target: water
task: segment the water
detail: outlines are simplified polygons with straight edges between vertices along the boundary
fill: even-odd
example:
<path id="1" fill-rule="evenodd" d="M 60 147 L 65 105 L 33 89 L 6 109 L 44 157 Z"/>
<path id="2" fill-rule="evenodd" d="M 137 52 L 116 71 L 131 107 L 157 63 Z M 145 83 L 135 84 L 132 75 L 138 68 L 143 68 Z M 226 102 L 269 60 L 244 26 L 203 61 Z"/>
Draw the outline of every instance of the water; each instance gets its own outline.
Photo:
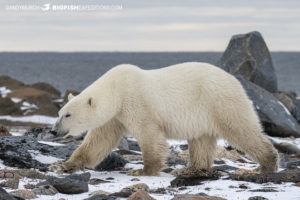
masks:
<path id="1" fill-rule="evenodd" d="M 28 84 L 38 82 L 45 82 L 49 83 L 63 92 L 68 89 L 72 89 L 81 91 L 113 66 L 124 63 L 128 63 L 137 65 L 145 69 L 151 69 L 163 67 L 181 62 L 194 61 L 206 62 L 215 64 L 223 53 L 215 52 L 204 52 L 156 53 L 127 53 L 109 52 L 81 53 L 58 53 L 38 52 L 36 53 L 0 53 L 0 75 L 7 75 Z M 300 96 L 300 52 L 276 52 L 272 54 L 274 64 L 278 79 L 279 89 L 286 91 L 295 90 Z"/>

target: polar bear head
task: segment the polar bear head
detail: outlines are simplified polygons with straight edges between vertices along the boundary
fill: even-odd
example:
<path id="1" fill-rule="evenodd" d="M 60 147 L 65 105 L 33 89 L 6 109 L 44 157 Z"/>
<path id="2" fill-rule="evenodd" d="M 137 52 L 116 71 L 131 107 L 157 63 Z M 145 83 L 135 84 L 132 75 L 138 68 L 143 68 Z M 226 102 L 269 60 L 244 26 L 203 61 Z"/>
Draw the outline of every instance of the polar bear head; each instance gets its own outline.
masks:
<path id="1" fill-rule="evenodd" d="M 59 116 L 57 120 L 52 129 L 52 131 L 56 131 L 57 132 L 57 136 L 69 136 L 67 135 L 77 136 L 88 130 L 92 127 L 94 126 L 94 120 L 91 119 L 95 117 L 94 113 L 95 111 L 95 105 L 93 97 L 87 97 L 83 95 L 74 96 L 71 94 L 69 94 L 68 99 L 68 103 L 64 106 L 61 109 L 58 114 Z"/>

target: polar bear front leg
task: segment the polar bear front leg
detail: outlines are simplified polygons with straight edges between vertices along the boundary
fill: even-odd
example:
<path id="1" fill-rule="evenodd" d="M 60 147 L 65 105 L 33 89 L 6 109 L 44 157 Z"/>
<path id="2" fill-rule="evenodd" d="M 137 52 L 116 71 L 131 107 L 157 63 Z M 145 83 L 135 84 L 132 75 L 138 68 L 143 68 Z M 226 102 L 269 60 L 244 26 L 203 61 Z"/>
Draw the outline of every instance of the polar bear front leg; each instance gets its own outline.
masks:
<path id="1" fill-rule="evenodd" d="M 144 167 L 142 170 L 132 170 L 128 172 L 129 175 L 138 176 L 159 176 L 159 174 L 160 170 L 166 166 L 165 163 L 165 158 L 167 157 L 168 149 L 168 145 L 164 136 L 164 133 L 157 128 L 151 128 L 146 131 L 144 130 L 142 134 L 137 136 L 136 137 L 141 148 L 142 152 Z"/>
<path id="2" fill-rule="evenodd" d="M 57 173 L 73 173 L 80 170 L 84 170 L 85 167 L 93 168 L 108 155 L 111 151 L 118 143 L 120 138 L 124 132 L 124 128 L 122 124 L 116 120 L 113 119 L 101 127 L 91 130 L 87 135 L 82 143 L 73 153 L 69 159 L 65 162 L 61 162 L 55 163 L 49 167 L 49 171 L 57 171 Z"/>

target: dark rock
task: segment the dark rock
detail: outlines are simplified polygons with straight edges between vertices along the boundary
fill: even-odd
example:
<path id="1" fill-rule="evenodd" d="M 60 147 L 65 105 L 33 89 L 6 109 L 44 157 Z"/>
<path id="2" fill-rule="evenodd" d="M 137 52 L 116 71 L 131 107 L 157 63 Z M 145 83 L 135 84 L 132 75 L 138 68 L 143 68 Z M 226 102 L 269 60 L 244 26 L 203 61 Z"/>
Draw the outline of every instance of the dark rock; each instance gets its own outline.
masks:
<path id="1" fill-rule="evenodd" d="M 292 114 L 298 122 L 300 125 L 300 100 L 294 99 L 293 104 L 294 102 L 294 109 L 292 110 Z"/>
<path id="2" fill-rule="evenodd" d="M 105 158 L 102 162 L 95 167 L 95 170 L 99 171 L 106 170 L 110 171 L 113 170 L 119 170 L 123 168 L 128 162 L 119 154 L 115 152 L 113 152 Z"/>
<path id="3" fill-rule="evenodd" d="M 295 183 L 300 181 L 300 171 L 296 172 L 286 171 L 287 172 L 271 173 L 260 174 L 250 173 L 236 174 L 234 173 L 229 175 L 230 178 L 234 180 L 244 181 L 258 183 L 264 183 L 268 182 L 279 183 L 277 184 L 284 182 L 295 182 Z"/>
<path id="4" fill-rule="evenodd" d="M 123 150 L 116 150 L 115 152 L 121 155 L 141 155 L 141 153 L 138 153 L 134 151 L 129 150 L 125 150 L 121 149 Z"/>
<path id="5" fill-rule="evenodd" d="M 206 170 L 202 170 L 201 172 L 197 171 L 193 172 L 188 172 L 187 174 L 183 173 L 175 178 L 175 179 L 171 181 L 171 186 L 174 187 L 186 186 L 201 185 L 203 181 L 210 180 L 218 180 L 221 175 L 220 173 L 215 170 L 208 171 Z"/>
<path id="6" fill-rule="evenodd" d="M 300 137 L 300 126 L 294 118 L 281 102 L 270 93 L 264 89 L 244 79 L 240 76 L 237 76 L 238 79 L 242 84 L 248 95 L 252 101 L 260 119 L 266 133 L 271 136 L 286 137 L 292 136 L 296 137 Z"/>
<path id="7" fill-rule="evenodd" d="M 11 99 L 6 97 L 7 98 L 2 98 L 0 94 L 0 115 L 21 115 L 22 113 L 22 111 L 21 111 L 19 106 L 12 101 Z"/>
<path id="8" fill-rule="evenodd" d="M 11 90 L 14 90 L 20 88 L 24 86 L 24 83 L 21 82 L 17 80 L 7 76 L 0 76 L 0 87 L 6 86 L 5 87 Z"/>
<path id="9" fill-rule="evenodd" d="M 166 164 L 169 166 L 180 165 L 185 165 L 187 164 L 186 161 L 185 161 L 178 157 L 168 157 L 167 160 Z"/>
<path id="10" fill-rule="evenodd" d="M 225 161 L 221 160 L 214 160 L 214 164 L 220 164 L 218 165 L 225 164 Z"/>
<path id="11" fill-rule="evenodd" d="M 181 150 L 184 150 L 182 151 L 187 150 L 188 150 L 188 144 L 184 144 L 179 146 Z"/>
<path id="12" fill-rule="evenodd" d="M 267 198 L 260 196 L 252 196 L 254 197 L 249 197 L 248 200 L 269 200 Z"/>
<path id="13" fill-rule="evenodd" d="M 248 190 L 251 192 L 278 192 L 278 191 L 271 188 L 264 188 L 260 189 Z"/>
<path id="14" fill-rule="evenodd" d="M 244 184 L 240 184 L 239 187 L 241 189 L 248 189 L 249 187 Z"/>
<path id="15" fill-rule="evenodd" d="M 173 171 L 175 169 L 171 168 L 166 168 L 162 170 L 162 172 L 167 173 L 169 173 Z"/>
<path id="16" fill-rule="evenodd" d="M 300 166 L 300 160 L 296 161 L 294 161 L 288 162 L 286 163 L 285 167 L 289 168 L 293 166 Z"/>
<path id="17" fill-rule="evenodd" d="M 127 139 L 129 150 L 137 151 L 141 151 L 141 150 L 137 141 L 132 141 L 134 140 Z"/>
<path id="18" fill-rule="evenodd" d="M 300 154 L 300 149 L 295 145 L 289 143 L 283 142 L 281 143 L 273 143 L 274 147 L 280 152 L 287 154 Z"/>
<path id="19" fill-rule="evenodd" d="M 238 168 L 232 166 L 226 165 L 220 165 L 218 166 L 214 166 L 213 169 L 220 171 L 224 171 L 225 172 L 233 170 L 237 170 Z"/>
<path id="20" fill-rule="evenodd" d="M 239 75 L 243 76 L 246 80 L 250 81 L 258 85 L 272 93 L 277 91 L 277 79 L 273 65 L 271 56 L 266 44 L 265 43 L 263 38 L 259 32 L 249 32 L 251 33 L 244 34 L 234 35 L 231 39 L 227 48 L 219 61 L 217 65 L 228 72 L 234 75 Z"/>
<path id="21" fill-rule="evenodd" d="M 129 150 L 128 142 L 127 142 L 126 138 L 122 137 L 121 138 L 118 145 L 118 149 L 123 150 Z"/>
<path id="22" fill-rule="evenodd" d="M 0 188 L 0 199 L 3 200 L 16 200 L 19 198 L 16 198 L 12 195 L 8 193 L 1 187 Z"/>
<path id="23" fill-rule="evenodd" d="M 90 172 L 85 172 L 87 173 L 77 174 L 72 174 L 65 177 L 65 178 L 69 178 L 70 179 L 82 181 L 87 182 L 89 181 L 91 176 Z"/>
<path id="24" fill-rule="evenodd" d="M 30 152 L 34 151 L 35 152 L 39 152 L 44 155 L 56 157 L 62 159 L 67 159 L 77 147 L 75 144 L 71 144 L 60 146 L 52 146 L 44 144 L 39 143 L 37 139 L 31 137 L 21 136 L 10 136 L 8 137 L 0 137 L 0 159 L 2 159 L 5 165 L 12 167 L 25 168 L 33 168 L 38 169 L 42 171 L 47 171 L 49 164 L 45 164 L 38 161 L 34 159 Z"/>
<path id="25" fill-rule="evenodd" d="M 38 195 L 54 195 L 58 193 L 58 192 L 55 187 L 54 187 L 51 185 L 44 185 L 37 187 L 32 190 L 32 192 L 33 192 Z"/>
<path id="26" fill-rule="evenodd" d="M 209 196 L 204 193 L 200 193 L 198 194 L 183 194 L 175 195 L 173 199 L 171 200 L 227 200 L 225 199 L 220 197 L 214 196 Z"/>
<path id="27" fill-rule="evenodd" d="M 87 182 L 82 181 L 74 179 L 68 178 L 54 178 L 48 180 L 51 185 L 57 189 L 60 193 L 69 194 L 77 194 L 81 193 L 88 192 L 88 186 Z"/>
<path id="28" fill-rule="evenodd" d="M 33 128 L 26 132 L 25 133 L 24 135 L 27 136 L 33 137 L 38 139 L 39 140 L 43 140 L 48 141 L 55 138 L 57 133 L 56 132 L 51 130 L 53 128 L 49 127 L 36 127 L 38 128 Z"/>
<path id="29" fill-rule="evenodd" d="M 40 83 L 35 83 L 31 85 L 29 85 L 30 87 L 43 91 L 47 92 L 52 98 L 60 98 L 61 94 L 60 91 L 55 88 L 51 85 L 47 83 L 39 82 Z"/>
<path id="30" fill-rule="evenodd" d="M 132 191 L 128 189 L 129 190 L 123 190 L 119 192 L 112 193 L 111 195 L 114 196 L 123 198 L 127 198 L 131 195 L 132 195 L 133 192 Z"/>
<path id="31" fill-rule="evenodd" d="M 8 128 L 4 128 L 6 127 L 0 125 L 0 136 L 11 136 L 11 135 L 7 129 Z"/>
<path id="32" fill-rule="evenodd" d="M 93 178 L 89 180 L 88 183 L 92 185 L 97 185 L 103 183 L 110 183 L 110 181 L 108 181 L 96 178 Z"/>
<path id="33" fill-rule="evenodd" d="M 92 195 L 94 196 L 84 199 L 85 200 L 114 200 L 117 198 L 113 196 L 109 196 L 104 194 L 98 194 L 96 195 Z"/>

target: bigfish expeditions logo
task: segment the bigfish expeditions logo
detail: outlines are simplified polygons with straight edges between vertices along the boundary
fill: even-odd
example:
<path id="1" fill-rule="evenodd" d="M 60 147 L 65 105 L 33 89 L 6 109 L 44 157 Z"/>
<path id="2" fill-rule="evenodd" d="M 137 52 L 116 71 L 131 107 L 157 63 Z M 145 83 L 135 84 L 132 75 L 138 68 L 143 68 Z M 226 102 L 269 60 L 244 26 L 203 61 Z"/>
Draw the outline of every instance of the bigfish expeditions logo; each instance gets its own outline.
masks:
<path id="1" fill-rule="evenodd" d="M 120 5 L 114 5 L 94 4 L 56 4 L 46 3 L 41 5 L 27 4 L 17 4 L 5 5 L 5 10 L 10 11 L 42 11 L 46 12 L 53 11 L 85 11 L 114 10 L 122 10 L 124 6 Z"/>

